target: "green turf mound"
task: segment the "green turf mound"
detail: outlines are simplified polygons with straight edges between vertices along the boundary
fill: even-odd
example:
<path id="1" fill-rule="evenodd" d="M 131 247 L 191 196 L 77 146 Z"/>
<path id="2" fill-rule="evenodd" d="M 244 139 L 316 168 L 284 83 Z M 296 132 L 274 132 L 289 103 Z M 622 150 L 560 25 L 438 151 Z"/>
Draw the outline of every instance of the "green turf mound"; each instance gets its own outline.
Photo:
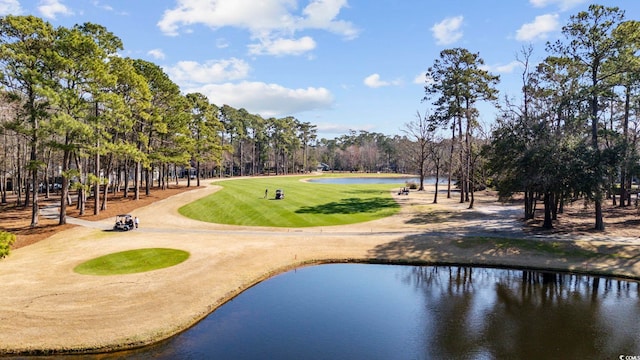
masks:
<path id="1" fill-rule="evenodd" d="M 176 265 L 188 259 L 190 255 L 187 251 L 163 248 L 145 248 L 113 253 L 90 260 L 75 267 L 74 271 L 80 274 L 89 275 L 116 275 L 138 273 L 160 269 Z"/>

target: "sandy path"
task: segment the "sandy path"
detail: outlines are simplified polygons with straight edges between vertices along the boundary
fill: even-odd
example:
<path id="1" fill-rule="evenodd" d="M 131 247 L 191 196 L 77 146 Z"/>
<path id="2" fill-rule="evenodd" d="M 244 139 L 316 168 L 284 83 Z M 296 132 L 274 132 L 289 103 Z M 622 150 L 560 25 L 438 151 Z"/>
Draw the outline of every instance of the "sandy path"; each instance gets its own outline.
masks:
<path id="1" fill-rule="evenodd" d="M 414 193 L 409 196 L 396 196 L 403 207 L 399 215 L 367 223 L 344 226 L 298 229 L 249 228 L 205 223 L 184 218 L 177 213 L 178 207 L 217 190 L 216 185 L 179 194 L 131 213 L 141 219 L 141 229 L 128 232 L 103 231 L 112 227 L 111 220 L 90 223 L 75 219 L 69 221 L 82 225 L 30 246 L 16 250 L 0 263 L 0 353 L 107 351 L 148 344 L 170 336 L 190 326 L 244 289 L 276 273 L 306 264 L 334 261 L 379 261 L 484 264 L 606 272 L 640 279 L 640 265 L 634 260 L 640 251 L 638 238 L 613 238 L 554 236 L 555 240 L 571 241 L 585 248 L 628 249 L 629 257 L 590 261 L 579 261 L 563 258 L 551 258 L 539 254 L 482 247 L 462 248 L 454 245 L 457 239 L 470 235 L 535 237 L 523 233 L 518 219 L 520 208 L 500 205 L 490 200 L 477 200 L 476 210 L 465 210 L 466 204 L 458 204 L 452 199 L 442 199 L 436 208 L 473 212 L 473 217 L 462 222 L 453 218 L 434 219 L 420 215 L 431 206 L 431 195 Z M 74 273 L 73 268 L 84 261 L 113 252 L 146 247 L 166 247 L 186 250 L 192 254 L 188 260 L 174 267 L 145 273 L 115 276 L 87 276 Z"/>

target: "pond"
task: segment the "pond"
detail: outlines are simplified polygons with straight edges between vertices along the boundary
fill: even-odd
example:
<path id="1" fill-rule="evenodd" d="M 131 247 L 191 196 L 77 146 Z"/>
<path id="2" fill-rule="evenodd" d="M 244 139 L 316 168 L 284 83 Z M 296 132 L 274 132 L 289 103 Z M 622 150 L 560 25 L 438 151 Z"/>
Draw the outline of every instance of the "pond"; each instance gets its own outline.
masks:
<path id="1" fill-rule="evenodd" d="M 404 185 L 408 182 L 413 182 L 417 184 L 419 183 L 419 177 L 324 177 L 322 178 L 312 178 L 307 181 L 312 183 L 333 184 L 399 184 Z M 425 178 L 425 184 L 435 184 L 435 178 Z"/>
<path id="2" fill-rule="evenodd" d="M 498 358 L 539 359 L 547 358 L 568 359 L 588 358 L 617 359 L 622 355 L 640 355 L 640 287 L 637 282 L 581 275 L 500 269 L 446 266 L 412 266 L 345 264 L 329 264 L 302 268 L 279 275 L 256 285 L 221 307 L 191 329 L 160 344 L 136 351 L 103 356 L 99 359 L 126 357 L 130 359 L 406 359 L 491 359 Z"/>

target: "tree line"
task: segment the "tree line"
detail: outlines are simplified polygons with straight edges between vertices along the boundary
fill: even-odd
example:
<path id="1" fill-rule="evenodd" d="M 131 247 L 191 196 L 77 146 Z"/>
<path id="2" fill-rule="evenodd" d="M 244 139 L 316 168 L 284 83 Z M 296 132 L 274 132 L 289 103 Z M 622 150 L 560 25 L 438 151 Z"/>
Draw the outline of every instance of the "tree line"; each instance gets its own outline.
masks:
<path id="1" fill-rule="evenodd" d="M 524 47 L 518 57 L 523 69 L 521 100 L 500 99 L 496 87 L 500 79 L 486 70 L 481 55 L 462 48 L 444 49 L 426 72 L 423 102 L 428 109 L 403 125 L 401 136 L 354 130 L 333 139 L 318 139 L 317 126 L 292 117 L 268 118 L 226 105 L 219 106 L 199 92 L 184 95 L 156 63 L 118 56 L 123 47 L 121 40 L 102 26 L 88 23 L 70 28 L 56 28 L 34 16 L 7 16 L 0 19 L 0 115 L 2 146 L 0 160 L 0 195 L 6 204 L 8 191 L 16 192 L 18 205 L 32 207 L 32 226 L 38 226 L 38 192 L 61 191 L 59 224 L 64 224 L 71 191 L 75 192 L 81 214 L 88 199 L 94 200 L 94 214 L 107 208 L 108 195 L 118 191 L 137 200 L 142 190 L 148 195 L 154 183 L 162 190 L 179 177 L 186 176 L 188 186 L 206 177 L 295 174 L 321 169 L 345 171 L 419 173 L 419 190 L 423 190 L 425 176 L 447 177 L 447 197 L 451 197 L 453 187 L 459 189 L 460 201 L 473 206 L 474 191 L 491 185 L 505 198 L 523 192 L 525 218 L 534 218 L 538 201 L 544 205 L 545 227 L 551 227 L 566 202 L 584 198 L 595 205 L 596 229 L 603 230 L 602 202 L 609 198 L 623 206 L 631 205 L 632 182 L 639 173 L 638 138 L 640 28 L 638 22 L 626 20 L 620 8 L 595 5 L 573 16 L 562 30 L 563 39 L 546 45 L 547 58 L 533 67 L 532 47 Z M 489 100 L 502 110 L 492 127 L 480 125 L 477 104 Z"/>
<path id="2" fill-rule="evenodd" d="M 640 97 L 640 21 L 626 20 L 624 11 L 617 7 L 591 5 L 588 9 L 570 17 L 568 24 L 562 27 L 562 39 L 546 44 L 546 58 L 534 66 L 532 62 L 533 47 L 523 47 L 517 58 L 522 66 L 521 103 L 505 97 L 499 102 L 496 87 L 500 79 L 486 70 L 480 55 L 461 48 L 443 50 L 426 73 L 424 101 L 430 105 L 427 114 L 418 114 L 417 119 L 405 125 L 405 130 L 414 143 L 415 158 L 422 164 L 431 163 L 431 167 L 419 166 L 423 171 L 443 168 L 450 178 L 455 177 L 460 191 L 460 202 L 468 202 L 473 208 L 473 194 L 476 187 L 489 185 L 497 190 L 502 198 L 509 198 L 516 193 L 524 193 L 524 219 L 534 219 L 537 202 L 542 202 L 544 210 L 543 228 L 551 228 L 566 203 L 581 199 L 595 206 L 595 230 L 605 230 L 602 205 L 607 198 L 615 205 L 630 206 L 632 201 L 632 186 L 640 173 L 640 159 L 638 148 Z M 476 104 L 483 101 L 493 102 L 501 111 L 491 129 L 482 127 L 478 120 L 479 114 Z M 438 138 L 444 129 L 449 132 L 447 146 Z"/>
<path id="3" fill-rule="evenodd" d="M 59 225 L 66 223 L 66 210 L 73 193 L 82 216 L 88 200 L 92 198 L 94 214 L 107 208 L 109 194 L 120 192 L 137 200 L 143 190 L 148 196 L 154 184 L 163 190 L 174 180 L 185 176 L 189 187 L 193 178 L 198 186 L 202 177 L 300 173 L 316 169 L 320 160 L 330 169 L 357 171 L 406 171 L 393 156 L 391 141 L 386 135 L 364 132 L 354 132 L 333 140 L 317 140 L 317 126 L 290 116 L 282 118 L 268 118 L 226 105 L 218 106 L 201 93 L 182 94 L 179 88 L 158 65 L 144 60 L 121 57 L 117 53 L 124 48 L 121 40 L 103 26 L 87 23 L 70 28 L 53 26 L 38 17 L 9 15 L 0 19 L 0 135 L 2 142 L 0 161 L 0 195 L 2 204 L 6 204 L 9 192 L 16 194 L 16 206 L 30 206 L 32 210 L 31 226 L 38 226 L 39 196 L 48 197 L 51 190 L 61 192 Z"/>
<path id="4" fill-rule="evenodd" d="M 588 9 L 570 17 L 569 22 L 562 29 L 563 39 L 547 43 L 546 50 L 549 55 L 533 68 L 530 63 L 532 50 L 525 47 L 519 57 L 524 69 L 522 76 L 522 103 L 518 106 L 507 103 L 492 135 L 491 146 L 485 149 L 488 161 L 487 167 L 501 195 L 509 195 L 516 191 L 525 192 L 525 218 L 533 218 L 537 200 L 542 201 L 544 209 L 544 228 L 550 228 L 566 202 L 581 198 L 595 206 L 595 230 L 605 230 L 602 207 L 603 201 L 609 199 L 621 206 L 631 206 L 631 187 L 640 172 L 638 147 L 640 96 L 640 22 L 625 19 L 624 10 L 592 4 Z"/>

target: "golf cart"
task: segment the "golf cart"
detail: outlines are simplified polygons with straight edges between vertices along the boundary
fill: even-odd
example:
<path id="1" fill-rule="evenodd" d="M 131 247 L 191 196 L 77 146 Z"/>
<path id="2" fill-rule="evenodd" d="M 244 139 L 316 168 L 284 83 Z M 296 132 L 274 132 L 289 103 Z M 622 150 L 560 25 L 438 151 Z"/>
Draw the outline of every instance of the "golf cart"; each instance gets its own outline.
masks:
<path id="1" fill-rule="evenodd" d="M 275 199 L 284 199 L 284 192 L 282 190 L 278 189 L 275 194 Z"/>
<path id="2" fill-rule="evenodd" d="M 119 230 L 126 231 L 130 230 L 134 228 L 134 222 L 132 216 L 128 214 L 122 214 L 116 216 L 116 222 L 115 220 L 114 230 Z"/>

